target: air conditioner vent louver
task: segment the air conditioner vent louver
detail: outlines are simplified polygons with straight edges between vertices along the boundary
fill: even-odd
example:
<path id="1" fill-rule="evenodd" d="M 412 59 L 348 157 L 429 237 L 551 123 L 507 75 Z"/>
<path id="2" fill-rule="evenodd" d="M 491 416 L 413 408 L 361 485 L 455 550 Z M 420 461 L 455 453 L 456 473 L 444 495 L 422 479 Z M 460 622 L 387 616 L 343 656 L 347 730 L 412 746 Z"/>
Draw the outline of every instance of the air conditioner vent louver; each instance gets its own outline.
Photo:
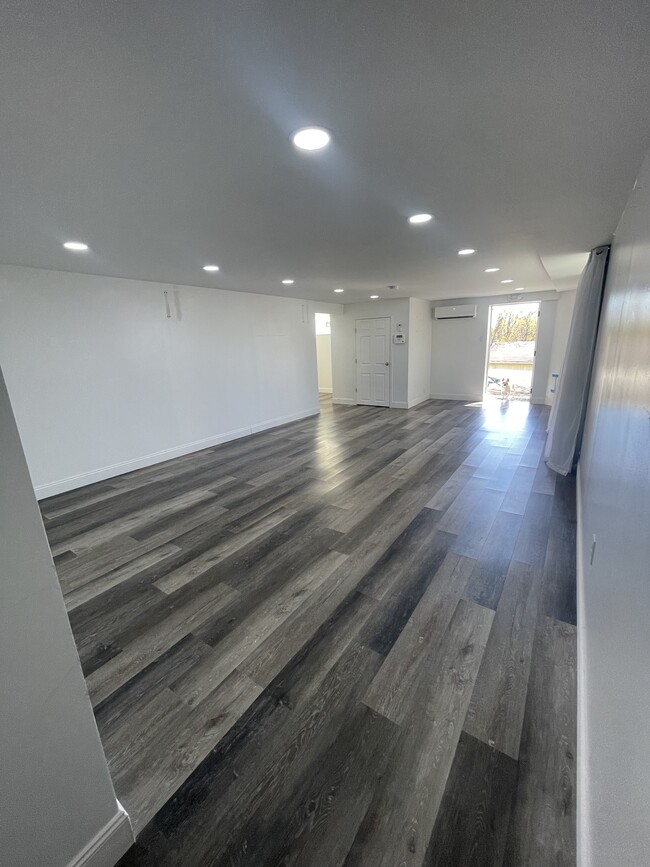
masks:
<path id="1" fill-rule="evenodd" d="M 477 318 L 477 304 L 459 305 L 452 306 L 436 307 L 434 311 L 434 317 L 439 320 L 448 319 L 456 319 Z"/>

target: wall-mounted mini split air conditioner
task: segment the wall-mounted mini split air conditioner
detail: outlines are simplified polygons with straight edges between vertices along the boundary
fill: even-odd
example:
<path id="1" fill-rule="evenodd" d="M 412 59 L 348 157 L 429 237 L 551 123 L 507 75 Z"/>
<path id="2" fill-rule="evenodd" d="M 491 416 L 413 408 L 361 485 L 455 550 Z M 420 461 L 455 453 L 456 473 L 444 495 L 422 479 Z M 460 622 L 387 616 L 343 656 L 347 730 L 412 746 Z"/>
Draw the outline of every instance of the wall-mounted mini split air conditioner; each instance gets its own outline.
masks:
<path id="1" fill-rule="evenodd" d="M 438 320 L 458 319 L 477 318 L 477 304 L 467 304 L 465 305 L 448 306 L 440 307 L 435 307 L 434 312 L 434 318 Z"/>

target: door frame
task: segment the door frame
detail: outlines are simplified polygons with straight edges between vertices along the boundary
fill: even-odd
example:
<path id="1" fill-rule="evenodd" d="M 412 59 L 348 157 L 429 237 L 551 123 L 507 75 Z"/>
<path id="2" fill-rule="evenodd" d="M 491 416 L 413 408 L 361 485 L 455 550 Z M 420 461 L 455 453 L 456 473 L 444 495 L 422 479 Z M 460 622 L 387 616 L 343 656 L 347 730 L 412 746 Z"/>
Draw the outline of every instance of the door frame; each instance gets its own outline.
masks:
<path id="1" fill-rule="evenodd" d="M 541 302 L 537 301 L 531 301 L 518 300 L 512 301 L 489 304 L 488 309 L 488 317 L 486 343 L 486 349 L 483 380 L 483 399 L 487 393 L 487 379 L 489 367 L 490 355 L 490 339 L 492 327 L 492 321 L 493 311 L 495 307 L 519 306 L 523 304 L 537 305 L 537 318 L 538 320 L 535 335 L 533 354 L 533 365 L 531 373 L 531 385 L 529 397 L 529 401 L 532 405 L 532 397 L 534 378 L 537 360 L 537 347 L 539 331 L 539 320 L 541 312 Z"/>
<path id="2" fill-rule="evenodd" d="M 391 316 L 363 316 L 354 319 L 354 325 L 354 405 L 365 406 L 369 404 L 359 404 L 357 396 L 358 394 L 358 373 L 357 350 L 357 334 L 358 330 L 357 325 L 358 321 L 371 320 L 388 320 L 389 324 L 388 329 L 389 333 L 388 350 L 389 371 L 388 384 L 389 389 L 388 402 L 388 409 L 393 407 L 392 399 L 393 391 L 393 375 L 392 352 L 391 348 L 392 342 L 392 320 Z"/>

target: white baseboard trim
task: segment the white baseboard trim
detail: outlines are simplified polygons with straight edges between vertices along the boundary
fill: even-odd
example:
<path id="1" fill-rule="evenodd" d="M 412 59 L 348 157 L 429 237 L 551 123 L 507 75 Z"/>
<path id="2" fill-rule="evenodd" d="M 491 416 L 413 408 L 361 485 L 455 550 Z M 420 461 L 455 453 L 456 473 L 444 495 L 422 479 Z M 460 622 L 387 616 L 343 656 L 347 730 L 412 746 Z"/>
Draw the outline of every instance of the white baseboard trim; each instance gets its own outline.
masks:
<path id="1" fill-rule="evenodd" d="M 267 420 L 262 422 L 163 450 L 68 477 L 48 483 L 35 486 L 35 493 L 39 500 L 100 481 L 118 476 L 128 472 L 198 451 L 314 415 L 320 412 L 319 406 L 296 413 Z"/>
<path id="2" fill-rule="evenodd" d="M 407 408 L 412 408 L 430 400 L 430 398 L 427 394 L 427 396 L 420 397 L 408 402 Z"/>
<path id="3" fill-rule="evenodd" d="M 395 408 L 406 409 L 410 408 L 408 402 L 402 401 L 392 401 L 390 404 L 390 408 Z"/>
<path id="4" fill-rule="evenodd" d="M 333 393 L 333 389 L 331 388 L 319 387 L 318 389 L 319 393 L 326 393 L 330 394 Z"/>
<path id="5" fill-rule="evenodd" d="M 67 867 L 113 867 L 127 851 L 135 840 L 128 814 L 118 801 L 118 811 L 111 819 L 68 864 Z"/>
<path id="6" fill-rule="evenodd" d="M 338 405 L 342 405 L 351 406 L 355 405 L 354 399 L 350 398 L 333 398 L 331 403 Z"/>
<path id="7" fill-rule="evenodd" d="M 317 406 L 312 408 L 289 415 L 274 418 L 258 424 L 251 425 L 250 432 L 256 433 L 306 418 L 320 413 L 320 407 Z"/>
<path id="8" fill-rule="evenodd" d="M 430 395 L 429 399 L 456 400 L 470 402 L 478 402 L 483 400 L 483 394 L 478 394 L 472 395 L 462 394 L 434 393 Z"/>

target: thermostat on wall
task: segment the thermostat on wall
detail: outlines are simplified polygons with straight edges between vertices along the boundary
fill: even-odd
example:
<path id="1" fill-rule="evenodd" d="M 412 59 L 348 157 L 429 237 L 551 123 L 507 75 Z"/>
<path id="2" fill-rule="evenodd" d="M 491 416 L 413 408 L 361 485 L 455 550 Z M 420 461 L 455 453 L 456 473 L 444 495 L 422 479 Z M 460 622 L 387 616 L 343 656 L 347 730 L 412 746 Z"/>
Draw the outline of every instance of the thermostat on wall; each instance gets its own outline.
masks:
<path id="1" fill-rule="evenodd" d="M 403 333 L 399 332 L 393 335 L 393 343 L 396 344 L 405 344 L 406 340 L 406 339 Z"/>

